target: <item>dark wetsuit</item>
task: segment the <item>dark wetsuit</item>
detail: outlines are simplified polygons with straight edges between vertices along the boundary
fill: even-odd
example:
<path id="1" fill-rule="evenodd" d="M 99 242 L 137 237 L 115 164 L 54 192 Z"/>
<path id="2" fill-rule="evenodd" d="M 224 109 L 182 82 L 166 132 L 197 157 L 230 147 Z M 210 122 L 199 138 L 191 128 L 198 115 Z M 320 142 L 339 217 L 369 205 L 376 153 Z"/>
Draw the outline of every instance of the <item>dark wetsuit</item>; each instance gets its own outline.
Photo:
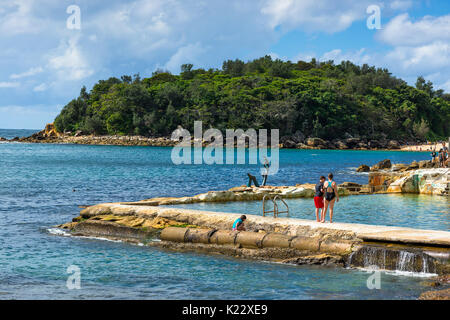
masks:
<path id="1" fill-rule="evenodd" d="M 323 197 L 323 193 L 322 191 L 323 187 L 323 183 L 318 182 L 320 183 L 316 184 L 315 189 L 315 197 Z"/>
<path id="2" fill-rule="evenodd" d="M 327 186 L 325 187 L 324 185 L 325 193 L 325 199 L 328 201 L 332 201 L 336 196 L 334 189 L 332 186 L 333 181 L 327 181 Z M 329 187 L 330 188 L 334 190 L 331 192 L 328 191 Z"/>

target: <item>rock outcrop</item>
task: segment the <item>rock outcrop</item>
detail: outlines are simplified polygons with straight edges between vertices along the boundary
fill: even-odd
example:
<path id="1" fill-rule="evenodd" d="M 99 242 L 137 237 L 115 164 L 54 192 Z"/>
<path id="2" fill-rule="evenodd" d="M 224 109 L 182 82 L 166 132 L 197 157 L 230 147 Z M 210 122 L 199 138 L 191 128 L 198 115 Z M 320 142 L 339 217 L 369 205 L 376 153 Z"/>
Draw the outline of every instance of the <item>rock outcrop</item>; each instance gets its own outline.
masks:
<path id="1" fill-rule="evenodd" d="M 368 172 L 370 171 L 370 167 L 366 165 L 362 164 L 364 165 L 360 165 L 357 169 L 356 171 L 359 172 Z"/>
<path id="2" fill-rule="evenodd" d="M 378 163 L 370 168 L 370 171 L 376 171 L 386 169 L 390 169 L 392 166 L 392 164 L 390 160 L 388 159 L 384 159 L 386 160 L 383 160 Z"/>
<path id="3" fill-rule="evenodd" d="M 450 182 L 450 169 L 443 168 L 441 169 L 422 169 L 411 171 L 400 177 L 391 183 L 389 185 L 387 192 L 394 193 L 417 193 L 424 194 L 447 195 L 446 190 Z"/>

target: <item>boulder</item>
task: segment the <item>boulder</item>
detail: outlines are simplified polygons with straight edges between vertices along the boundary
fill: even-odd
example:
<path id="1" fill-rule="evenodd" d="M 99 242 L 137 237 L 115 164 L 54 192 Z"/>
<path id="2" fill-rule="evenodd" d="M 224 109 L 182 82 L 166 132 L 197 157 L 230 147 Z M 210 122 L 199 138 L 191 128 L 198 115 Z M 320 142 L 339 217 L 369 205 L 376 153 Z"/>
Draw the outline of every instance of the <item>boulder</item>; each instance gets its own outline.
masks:
<path id="1" fill-rule="evenodd" d="M 420 169 L 427 168 L 429 167 L 429 164 L 431 164 L 431 161 L 423 160 L 424 161 L 419 161 L 418 164 Z"/>
<path id="2" fill-rule="evenodd" d="M 349 139 L 353 138 L 353 136 L 347 132 L 344 133 L 344 137 L 345 139 Z"/>
<path id="3" fill-rule="evenodd" d="M 362 187 L 362 185 L 357 183 L 351 182 L 345 182 L 341 184 L 340 183 L 339 187 L 349 188 Z"/>
<path id="4" fill-rule="evenodd" d="M 306 140 L 306 144 L 311 147 L 325 146 L 327 143 L 323 139 L 317 138 L 309 138 Z"/>
<path id="5" fill-rule="evenodd" d="M 368 143 L 368 147 L 372 149 L 375 149 L 382 148 L 382 144 L 377 140 L 370 140 Z"/>
<path id="6" fill-rule="evenodd" d="M 407 164 L 403 164 L 399 163 L 400 164 L 393 164 L 392 168 L 391 168 L 393 172 L 401 171 L 405 171 L 408 167 L 408 165 Z"/>
<path id="7" fill-rule="evenodd" d="M 364 165 L 360 165 L 357 169 L 356 172 L 368 172 L 370 171 L 370 167 L 369 166 L 362 164 Z"/>
<path id="8" fill-rule="evenodd" d="M 390 169 L 392 166 L 392 164 L 390 160 L 389 159 L 385 159 L 376 164 L 377 165 L 372 166 L 370 170 L 372 171 L 376 171 L 384 169 Z"/>
<path id="9" fill-rule="evenodd" d="M 398 141 L 394 140 L 390 140 L 387 145 L 388 148 L 391 149 L 400 149 L 400 145 Z"/>
<path id="10" fill-rule="evenodd" d="M 299 143 L 296 145 L 296 149 L 310 149 L 313 147 L 310 147 L 307 145 L 303 143 Z"/>
<path id="11" fill-rule="evenodd" d="M 419 168 L 419 163 L 417 161 L 413 161 L 408 167 L 407 170 L 415 170 Z"/>
<path id="12" fill-rule="evenodd" d="M 0 137 L 0 141 L 7 141 L 7 139 L 2 137 Z"/>
<path id="13" fill-rule="evenodd" d="M 347 144 L 344 142 L 340 140 L 337 140 L 335 143 L 336 148 L 342 150 L 348 149 L 349 148 Z"/>
<path id="14" fill-rule="evenodd" d="M 348 148 L 353 148 L 357 147 L 360 142 L 361 142 L 359 138 L 349 138 L 345 140 L 345 143 L 350 147 Z"/>
<path id="15" fill-rule="evenodd" d="M 300 131 L 299 130 L 294 133 L 294 134 L 291 138 L 294 142 L 299 143 L 303 143 L 305 139 L 305 135 Z"/>
<path id="16" fill-rule="evenodd" d="M 291 149 L 296 148 L 297 144 L 292 140 L 289 139 L 284 142 L 283 143 L 283 148 L 286 148 Z"/>

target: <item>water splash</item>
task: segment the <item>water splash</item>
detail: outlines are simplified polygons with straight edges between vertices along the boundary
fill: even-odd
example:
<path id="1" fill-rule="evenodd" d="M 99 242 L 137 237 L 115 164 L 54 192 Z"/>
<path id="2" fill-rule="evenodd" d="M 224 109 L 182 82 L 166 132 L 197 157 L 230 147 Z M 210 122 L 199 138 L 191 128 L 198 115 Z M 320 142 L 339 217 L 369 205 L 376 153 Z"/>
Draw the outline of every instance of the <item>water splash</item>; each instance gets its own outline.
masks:
<path id="1" fill-rule="evenodd" d="M 367 269 L 376 266 L 382 270 L 394 271 L 394 274 L 423 275 L 431 276 L 436 274 L 436 264 L 437 260 L 421 251 L 415 250 L 394 249 L 380 246 L 364 246 L 351 254 L 348 259 L 348 266 L 357 267 Z"/>

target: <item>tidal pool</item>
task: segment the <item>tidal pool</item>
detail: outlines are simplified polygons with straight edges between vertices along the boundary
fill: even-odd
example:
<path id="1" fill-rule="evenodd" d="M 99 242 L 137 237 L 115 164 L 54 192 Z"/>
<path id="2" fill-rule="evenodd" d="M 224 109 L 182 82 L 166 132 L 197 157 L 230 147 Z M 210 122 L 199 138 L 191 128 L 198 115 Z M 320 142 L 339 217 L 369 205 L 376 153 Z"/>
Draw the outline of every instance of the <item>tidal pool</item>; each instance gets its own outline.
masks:
<path id="1" fill-rule="evenodd" d="M 377 195 L 358 195 L 354 196 L 340 197 L 340 202 L 336 203 L 333 218 L 333 222 L 353 223 L 374 225 L 397 226 L 424 229 L 450 231 L 450 202 L 448 197 L 423 195 L 375 194 Z M 232 202 L 220 203 L 214 202 L 176 205 L 176 207 L 211 211 L 262 215 L 262 201 L 246 201 L 244 202 Z M 308 219 L 315 220 L 315 210 L 313 199 L 307 198 L 285 199 L 289 207 L 289 216 L 293 218 Z M 279 211 L 284 210 L 283 204 L 279 201 Z M 266 205 L 271 209 L 272 203 L 267 200 Z M 329 221 L 329 212 L 327 215 L 327 221 Z M 282 214 L 279 216 L 284 216 L 287 214 Z"/>

